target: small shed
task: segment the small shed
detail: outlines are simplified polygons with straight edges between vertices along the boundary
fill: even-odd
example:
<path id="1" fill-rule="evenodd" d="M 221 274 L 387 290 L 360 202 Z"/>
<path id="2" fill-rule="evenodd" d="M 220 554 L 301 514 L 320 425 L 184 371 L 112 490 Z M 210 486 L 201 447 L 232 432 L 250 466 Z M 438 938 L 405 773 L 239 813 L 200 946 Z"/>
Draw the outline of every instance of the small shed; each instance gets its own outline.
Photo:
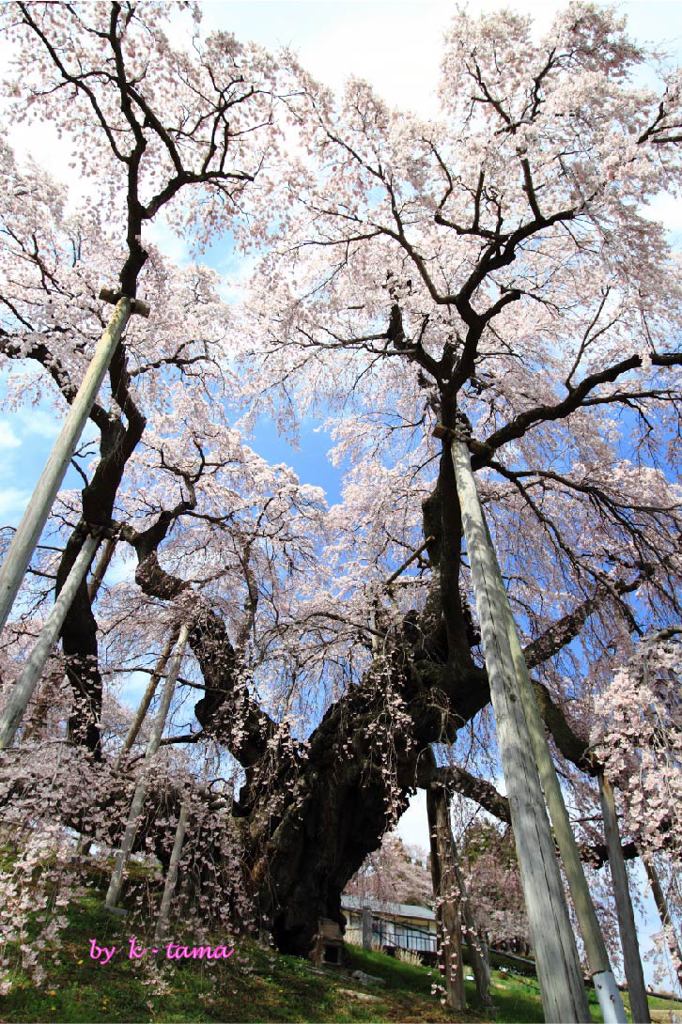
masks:
<path id="1" fill-rule="evenodd" d="M 371 938 L 373 944 L 390 949 L 403 949 L 428 954 L 435 954 L 437 941 L 436 914 L 431 908 L 421 906 L 381 901 L 376 899 L 343 894 L 341 902 L 342 909 L 347 919 L 345 937 L 348 942 L 359 945 L 363 945 L 363 930 L 362 925 L 363 909 L 368 909 L 372 916 Z"/>

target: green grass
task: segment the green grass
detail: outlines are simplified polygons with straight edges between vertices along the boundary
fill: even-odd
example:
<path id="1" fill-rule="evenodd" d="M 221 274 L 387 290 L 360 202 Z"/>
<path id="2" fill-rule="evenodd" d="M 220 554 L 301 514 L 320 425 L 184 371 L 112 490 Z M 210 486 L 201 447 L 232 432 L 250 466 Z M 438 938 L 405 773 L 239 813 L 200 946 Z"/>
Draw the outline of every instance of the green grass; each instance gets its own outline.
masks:
<path id="1" fill-rule="evenodd" d="M 383 954 L 347 946 L 349 963 L 341 970 L 334 968 L 316 969 L 307 961 L 280 955 L 249 940 L 237 942 L 235 955 L 227 961 L 158 961 L 150 956 L 139 961 L 128 960 L 129 924 L 104 912 L 101 893 L 94 890 L 71 907 L 68 926 L 55 964 L 45 955 L 46 982 L 39 988 L 19 971 L 12 992 L 0 1000 L 0 1020 L 6 1022 L 187 1022 L 372 1021 L 431 1022 L 452 1021 L 541 1022 L 543 1018 L 536 979 L 493 971 L 494 1016 L 476 1011 L 474 982 L 467 982 L 467 999 L 472 1008 L 462 1015 L 453 1015 L 430 992 L 436 972 L 401 962 Z M 120 952 L 103 967 L 89 958 L 89 938 L 96 938 L 100 945 L 117 946 Z M 360 986 L 349 974 L 355 968 L 384 979 L 385 987 Z M 651 999 L 652 1008 L 682 1013 L 682 1004 Z M 157 993 L 150 984 L 159 975 L 165 990 Z M 598 1019 L 595 999 L 593 1016 Z"/>
<path id="2" fill-rule="evenodd" d="M 0 1021 L 38 1021 L 73 1022 L 184 1021 L 304 1021 L 449 1020 L 437 1000 L 430 995 L 431 976 L 426 970 L 400 963 L 382 955 L 351 950 L 352 969 L 358 968 L 387 978 L 386 989 L 360 988 L 346 973 L 330 968 L 319 971 L 305 960 L 279 955 L 248 940 L 237 944 L 235 955 L 227 961 L 160 961 L 160 974 L 168 990 L 158 995 L 150 987 L 153 960 L 129 961 L 126 923 L 103 911 L 100 893 L 86 896 L 72 909 L 57 964 L 46 963 L 47 980 L 40 990 L 19 971 L 12 993 L 0 1000 Z M 121 950 L 108 965 L 101 966 L 89 958 L 89 938 L 96 938 L 99 945 L 118 946 Z M 362 1000 L 347 994 L 356 988 L 373 998 Z"/>

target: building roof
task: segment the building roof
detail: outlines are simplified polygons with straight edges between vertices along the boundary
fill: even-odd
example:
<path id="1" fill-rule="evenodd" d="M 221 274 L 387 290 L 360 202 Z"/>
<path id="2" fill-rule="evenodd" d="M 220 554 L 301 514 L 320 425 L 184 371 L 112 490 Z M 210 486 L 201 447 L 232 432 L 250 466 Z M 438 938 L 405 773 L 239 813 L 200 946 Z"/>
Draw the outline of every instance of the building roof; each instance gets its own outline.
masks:
<path id="1" fill-rule="evenodd" d="M 341 905 L 343 910 L 361 910 L 366 907 L 378 914 L 386 914 L 397 917 L 416 918 L 431 921 L 435 921 L 435 912 L 430 908 L 417 905 L 412 905 L 383 901 L 370 897 L 364 897 L 342 894 Z"/>

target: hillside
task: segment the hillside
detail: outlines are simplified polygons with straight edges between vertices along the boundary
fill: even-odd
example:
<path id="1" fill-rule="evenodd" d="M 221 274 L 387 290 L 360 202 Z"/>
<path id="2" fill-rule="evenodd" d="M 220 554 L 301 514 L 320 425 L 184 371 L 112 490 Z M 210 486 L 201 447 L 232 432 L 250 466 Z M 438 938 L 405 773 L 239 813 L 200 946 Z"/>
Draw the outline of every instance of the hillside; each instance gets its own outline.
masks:
<path id="1" fill-rule="evenodd" d="M 234 955 L 210 963 L 205 960 L 156 961 L 145 957 L 136 962 L 128 959 L 130 931 L 125 922 L 110 916 L 103 909 L 100 893 L 91 893 L 70 908 L 68 928 L 54 963 L 45 949 L 42 960 L 48 977 L 39 991 L 26 976 L 16 972 L 14 990 L 0 1001 L 0 1019 L 4 1022 L 158 1022 L 403 1021 L 489 1021 L 492 1017 L 472 1010 L 455 1017 L 430 993 L 436 972 L 399 962 L 383 954 L 348 947 L 349 963 L 346 969 L 318 969 L 306 961 L 274 953 L 250 940 L 236 941 Z M 493 972 L 495 1022 L 539 1022 L 543 1019 L 536 979 Z M 651 999 L 655 1020 L 663 1022 L 682 1017 L 682 1003 Z M 89 956 L 92 937 L 102 946 L 117 946 L 118 953 L 105 965 L 98 964 Z M 386 986 L 360 985 L 349 973 L 356 968 L 383 979 Z M 475 1000 L 473 982 L 468 982 L 467 995 L 472 1005 Z"/>

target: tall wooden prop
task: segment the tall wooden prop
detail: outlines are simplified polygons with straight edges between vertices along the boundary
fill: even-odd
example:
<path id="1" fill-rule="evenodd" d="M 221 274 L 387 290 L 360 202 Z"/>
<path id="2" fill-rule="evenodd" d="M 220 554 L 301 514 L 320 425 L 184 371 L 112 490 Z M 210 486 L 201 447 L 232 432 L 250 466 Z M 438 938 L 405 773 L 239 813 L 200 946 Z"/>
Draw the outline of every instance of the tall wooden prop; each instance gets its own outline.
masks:
<path id="1" fill-rule="evenodd" d="M 88 597 L 91 603 L 95 600 L 105 576 L 111 561 L 117 545 L 117 537 L 114 536 L 107 539 L 100 557 L 93 569 L 91 577 L 88 583 Z"/>
<path id="2" fill-rule="evenodd" d="M 611 968 L 607 950 L 584 872 L 578 848 L 548 745 L 542 720 L 509 602 L 505 600 L 504 614 L 508 638 L 533 751 L 552 825 L 571 893 L 585 947 L 588 963 L 605 1024 L 626 1024 L 627 1019 L 621 995 Z M 486 525 L 486 536 L 492 550 L 492 541 Z"/>
<path id="3" fill-rule="evenodd" d="M 155 693 L 159 682 L 165 673 L 166 667 L 177 639 L 178 634 L 176 628 L 171 632 L 149 681 L 124 741 L 119 755 L 119 759 L 131 749 L 136 739 Z"/>
<path id="4" fill-rule="evenodd" d="M 371 908 L 367 906 L 362 908 L 362 945 L 364 950 L 372 950 L 372 942 L 373 932 L 372 927 L 373 917 Z"/>
<path id="5" fill-rule="evenodd" d="M 99 542 L 98 538 L 88 534 L 51 610 L 43 628 L 19 678 L 13 688 L 0 718 L 0 749 L 5 749 L 12 744 L 16 733 L 52 650 L 58 638 L 67 613 L 78 589 L 86 575 Z"/>
<path id="6" fill-rule="evenodd" d="M 130 317 L 134 312 L 147 317 L 149 310 L 145 303 L 135 299 L 114 296 L 109 290 L 102 290 L 99 298 L 116 302 L 114 311 L 97 345 L 91 362 L 70 408 L 61 430 L 13 539 L 0 573 L 0 630 L 5 624 L 68 467 L 105 375 Z"/>
<path id="7" fill-rule="evenodd" d="M 617 818 L 613 789 L 608 779 L 600 771 L 599 776 L 600 795 L 605 831 L 605 835 L 612 878 L 626 976 L 633 1019 L 638 1024 L 650 1024 L 651 1021 L 638 942 L 633 908 L 630 895 Z"/>
<path id="8" fill-rule="evenodd" d="M 442 786 L 431 784 L 426 791 L 427 814 L 429 827 L 431 858 L 431 870 L 436 909 L 440 953 L 442 957 L 447 1004 L 452 1010 L 461 1011 L 466 1007 L 465 995 L 461 937 L 462 930 L 461 901 L 450 841 L 451 837 L 448 802 L 445 790 Z"/>
<path id="9" fill-rule="evenodd" d="M 490 992 L 490 968 L 489 951 L 486 938 L 476 924 L 472 906 L 466 891 L 463 875 L 456 860 L 456 873 L 462 896 L 462 916 L 472 970 L 473 970 L 476 989 L 479 1001 L 485 1006 L 492 1006 L 493 1002 Z"/>
<path id="10" fill-rule="evenodd" d="M 170 907 L 177 883 L 178 867 L 182 851 L 187 824 L 188 814 L 187 803 L 183 801 L 180 808 L 179 817 L 176 829 L 173 848 L 165 881 L 160 910 L 155 929 L 154 942 L 161 943 L 166 938 L 170 917 Z"/>
<path id="11" fill-rule="evenodd" d="M 181 628 L 174 655 L 171 661 L 158 712 L 153 725 L 145 753 L 143 772 L 137 782 L 132 799 L 124 835 L 118 852 L 105 900 L 105 906 L 112 911 L 116 908 L 122 887 L 125 868 L 133 847 L 139 825 L 139 818 L 143 808 L 148 785 L 148 780 L 145 769 L 158 750 L 173 695 L 190 629 L 190 625 L 186 623 Z"/>
<path id="12" fill-rule="evenodd" d="M 664 931 L 666 940 L 674 964 L 677 964 L 676 972 L 679 984 L 682 988 L 682 952 L 675 933 L 672 918 L 658 873 L 652 859 L 648 858 L 642 858 Z"/>
<path id="13" fill-rule="evenodd" d="M 507 630 L 504 610 L 507 598 L 497 560 L 490 544 L 472 472 L 468 448 L 464 440 L 456 434 L 450 444 L 482 638 L 482 643 L 497 726 L 497 734 L 525 900 L 533 942 L 545 1016 L 549 1021 L 588 1022 L 590 1017 L 576 946 L 564 894 L 552 836 L 523 707 Z M 449 438 L 452 432 L 440 427 L 439 436 Z"/>

